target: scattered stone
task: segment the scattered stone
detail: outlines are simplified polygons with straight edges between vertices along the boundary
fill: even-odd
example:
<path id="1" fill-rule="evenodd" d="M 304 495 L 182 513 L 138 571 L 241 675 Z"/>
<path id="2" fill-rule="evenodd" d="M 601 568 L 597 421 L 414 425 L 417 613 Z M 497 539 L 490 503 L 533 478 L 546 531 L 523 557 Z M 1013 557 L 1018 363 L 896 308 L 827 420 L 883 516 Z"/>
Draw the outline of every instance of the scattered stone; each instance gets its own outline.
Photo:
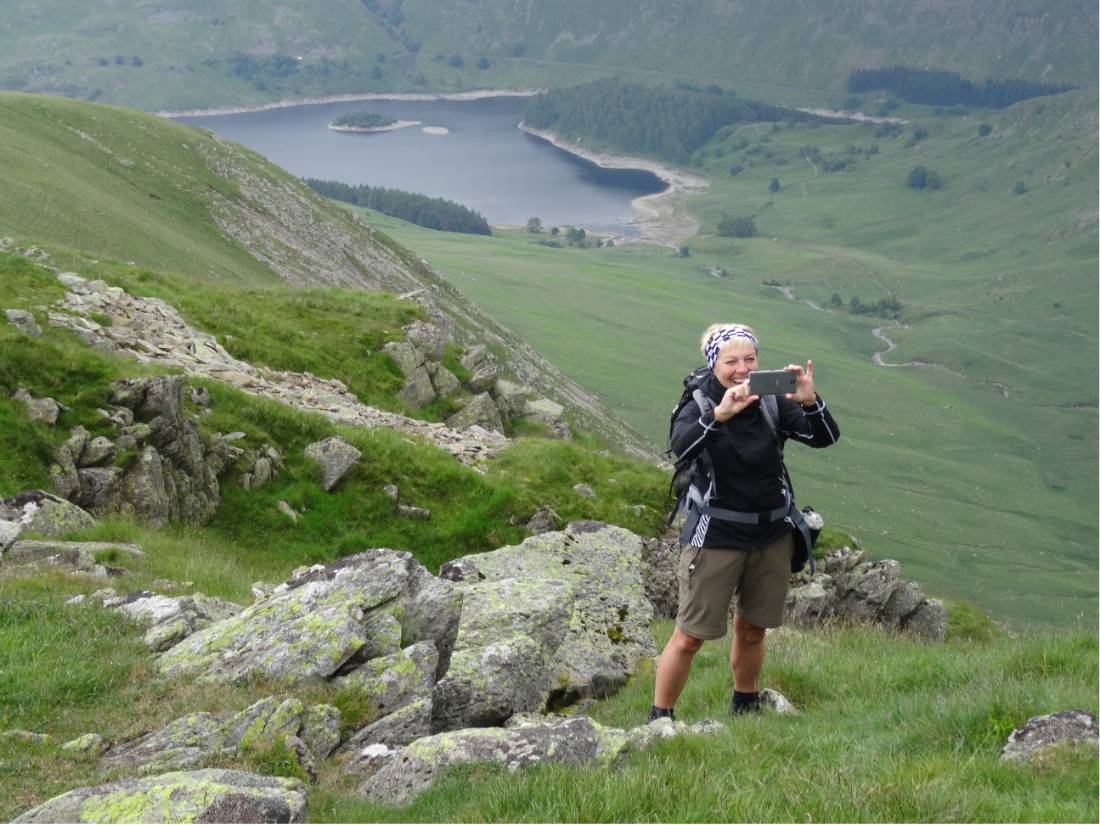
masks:
<path id="1" fill-rule="evenodd" d="M 427 520 L 430 516 L 430 510 L 408 505 L 401 504 L 397 506 L 399 514 L 405 517 L 423 520 Z"/>
<path id="2" fill-rule="evenodd" d="M 123 554 L 135 559 L 144 559 L 144 554 L 137 546 L 106 542 L 69 542 L 58 540 L 17 540 L 8 548 L 3 557 L 5 563 L 11 565 L 21 565 L 48 564 L 85 572 L 95 572 L 98 563 L 95 556 L 107 553 Z"/>
<path id="3" fill-rule="evenodd" d="M 305 821 L 308 792 L 304 783 L 297 779 L 265 776 L 239 771 L 210 769 L 190 772 L 173 772 L 154 777 L 121 780 L 104 785 L 77 789 L 55 798 L 17 817 L 14 823 L 110 822 L 132 821 L 154 823 L 199 822 L 244 823 L 296 823 Z"/>
<path id="4" fill-rule="evenodd" d="M 208 389 L 200 386 L 196 386 L 190 388 L 189 397 L 191 402 L 201 407 L 206 407 L 210 405 L 211 401 L 211 397 Z"/>
<path id="5" fill-rule="evenodd" d="M 398 487 L 392 484 L 388 484 L 383 487 L 383 491 L 386 495 L 392 499 L 397 500 L 399 494 Z"/>
<path id="6" fill-rule="evenodd" d="M 578 483 L 571 489 L 581 497 L 590 498 L 595 498 L 596 494 L 590 486 L 582 483 Z"/>
<path id="7" fill-rule="evenodd" d="M 21 333 L 30 337 L 39 337 L 43 334 L 41 329 L 32 313 L 23 310 L 13 309 L 6 309 L 5 314 L 7 321 L 18 329 Z"/>
<path id="8" fill-rule="evenodd" d="M 53 398 L 34 399 L 24 388 L 20 388 L 12 395 L 13 399 L 22 403 L 26 410 L 28 418 L 32 421 L 42 422 L 52 426 L 56 423 L 61 411 L 61 406 Z"/>
<path id="9" fill-rule="evenodd" d="M 560 524 L 561 520 L 559 516 L 548 506 L 543 505 L 534 513 L 525 526 L 526 530 L 534 535 L 540 534 L 556 530 Z"/>
<path id="10" fill-rule="evenodd" d="M 771 708 L 779 715 L 801 715 L 794 706 L 783 694 L 773 689 L 767 688 L 760 692 L 760 703 Z"/>
<path id="11" fill-rule="evenodd" d="M 1024 725 L 1013 730 L 1003 748 L 1000 757 L 1002 761 L 1019 761 L 1030 762 L 1040 758 L 1045 750 L 1062 743 L 1070 743 L 1074 745 L 1097 747 L 1100 737 L 1096 717 L 1089 713 L 1079 710 L 1069 710 L 1030 718 Z"/>
<path id="12" fill-rule="evenodd" d="M 107 744 L 103 737 L 95 733 L 89 733 L 65 743 L 61 746 L 62 751 L 68 754 L 77 756 L 94 755 L 100 754 L 107 748 Z"/>
<path id="13" fill-rule="evenodd" d="M 19 522 L 0 519 L 0 560 L 2 560 L 6 551 L 15 542 L 22 530 L 22 526 Z"/>
<path id="14" fill-rule="evenodd" d="M 280 500 L 277 506 L 280 512 L 288 516 L 292 522 L 297 523 L 301 516 L 301 514 L 299 513 L 284 500 Z"/>
<path id="15" fill-rule="evenodd" d="M 325 491 L 330 491 L 344 476 L 347 472 L 361 457 L 361 452 L 353 446 L 336 436 L 308 445 L 305 449 L 305 456 L 310 459 L 316 461 L 322 465 L 322 486 Z"/>
<path id="16" fill-rule="evenodd" d="M 629 749 L 633 751 L 644 751 L 660 740 L 685 735 L 714 736 L 726 731 L 726 727 L 720 723 L 709 719 L 705 719 L 695 724 L 691 724 L 662 717 L 646 724 L 632 729 L 627 732 L 628 744 Z"/>

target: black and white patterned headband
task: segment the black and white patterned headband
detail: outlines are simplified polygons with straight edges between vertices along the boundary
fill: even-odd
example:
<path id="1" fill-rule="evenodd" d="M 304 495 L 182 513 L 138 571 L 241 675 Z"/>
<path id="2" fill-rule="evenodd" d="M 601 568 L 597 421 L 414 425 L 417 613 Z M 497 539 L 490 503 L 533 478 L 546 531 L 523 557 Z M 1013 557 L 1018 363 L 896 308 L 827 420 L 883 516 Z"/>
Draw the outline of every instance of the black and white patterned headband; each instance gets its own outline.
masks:
<path id="1" fill-rule="evenodd" d="M 720 329 L 713 333 L 708 340 L 704 350 L 709 368 L 713 370 L 716 364 L 719 353 L 725 344 L 735 338 L 743 338 L 749 341 L 753 346 L 754 352 L 758 352 L 758 342 L 754 335 L 745 327 L 738 325 L 732 325 Z"/>

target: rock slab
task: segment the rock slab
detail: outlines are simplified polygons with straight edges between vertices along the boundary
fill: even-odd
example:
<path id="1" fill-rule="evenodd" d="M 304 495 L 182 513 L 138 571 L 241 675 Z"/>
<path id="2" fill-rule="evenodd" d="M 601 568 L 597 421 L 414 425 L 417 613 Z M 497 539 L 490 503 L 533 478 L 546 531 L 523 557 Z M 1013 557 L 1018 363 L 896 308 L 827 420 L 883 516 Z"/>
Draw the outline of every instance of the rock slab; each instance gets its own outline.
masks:
<path id="1" fill-rule="evenodd" d="M 1031 761 L 1048 748 L 1064 742 L 1097 747 L 1100 735 L 1096 719 L 1092 714 L 1079 710 L 1070 710 L 1030 718 L 1023 726 L 1012 731 L 1002 750 L 1000 758 L 1004 761 Z"/>

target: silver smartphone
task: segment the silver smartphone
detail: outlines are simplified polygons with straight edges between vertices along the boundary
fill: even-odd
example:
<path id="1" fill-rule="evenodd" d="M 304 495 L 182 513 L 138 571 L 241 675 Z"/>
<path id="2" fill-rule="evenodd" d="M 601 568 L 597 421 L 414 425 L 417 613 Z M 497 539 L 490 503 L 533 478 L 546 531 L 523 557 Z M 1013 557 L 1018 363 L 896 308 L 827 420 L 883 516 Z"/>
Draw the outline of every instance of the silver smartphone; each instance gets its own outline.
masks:
<path id="1" fill-rule="evenodd" d="M 796 392 L 796 373 L 785 370 L 760 370 L 749 373 L 749 390 L 752 395 L 778 395 Z"/>

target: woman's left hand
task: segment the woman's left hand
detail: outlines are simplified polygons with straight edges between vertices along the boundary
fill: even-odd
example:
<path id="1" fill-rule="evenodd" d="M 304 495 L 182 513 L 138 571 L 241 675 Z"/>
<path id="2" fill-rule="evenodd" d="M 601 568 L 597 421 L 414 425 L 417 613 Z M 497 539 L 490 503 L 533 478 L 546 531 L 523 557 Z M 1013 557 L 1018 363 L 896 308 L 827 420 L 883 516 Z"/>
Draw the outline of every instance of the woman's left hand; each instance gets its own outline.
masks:
<path id="1" fill-rule="evenodd" d="M 809 405 L 815 403 L 817 399 L 813 379 L 813 360 L 808 360 L 805 368 L 795 364 L 788 365 L 785 369 L 796 374 L 796 392 L 786 394 L 786 398 L 793 400 L 803 405 Z"/>

